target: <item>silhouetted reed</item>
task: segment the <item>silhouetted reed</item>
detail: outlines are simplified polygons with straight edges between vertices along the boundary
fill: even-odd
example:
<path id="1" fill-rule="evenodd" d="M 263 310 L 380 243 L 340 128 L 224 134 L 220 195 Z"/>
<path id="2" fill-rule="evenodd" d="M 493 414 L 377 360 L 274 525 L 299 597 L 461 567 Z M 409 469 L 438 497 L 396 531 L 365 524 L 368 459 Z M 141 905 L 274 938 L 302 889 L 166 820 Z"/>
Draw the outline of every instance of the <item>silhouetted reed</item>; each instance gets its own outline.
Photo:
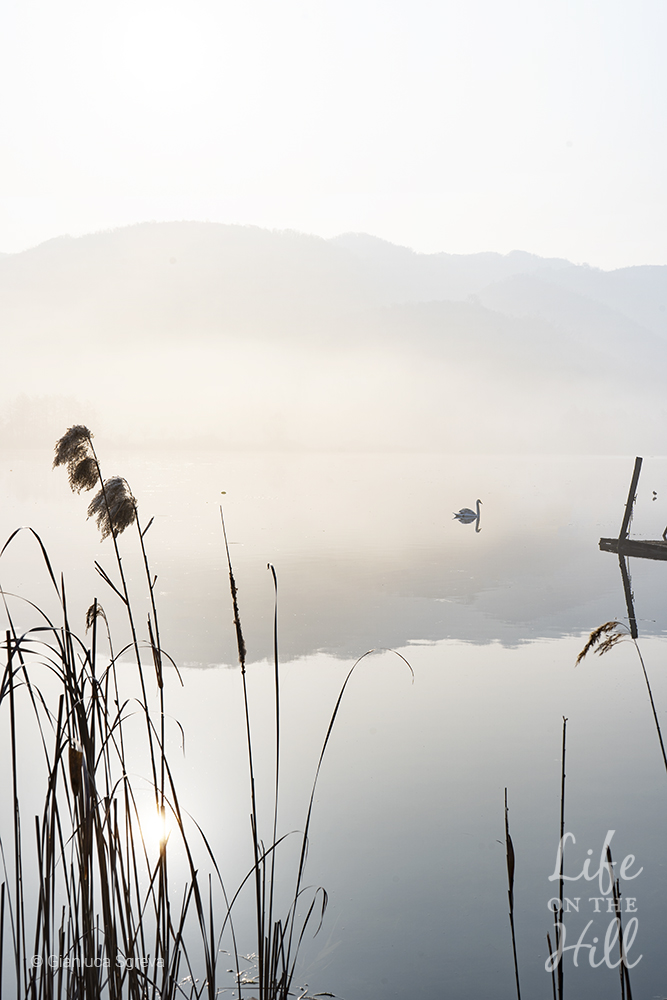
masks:
<path id="1" fill-rule="evenodd" d="M 565 816 L 566 766 L 566 752 L 567 718 L 563 716 L 561 754 L 561 781 L 560 800 L 559 851 L 560 857 L 559 880 L 559 910 L 555 917 L 554 931 L 556 948 L 560 955 L 562 947 L 564 934 L 564 908 L 563 904 L 564 898 L 564 850 Z M 564 972 L 562 959 L 558 964 L 557 975 L 558 1000 L 563 1000 L 564 994 Z"/>
<path id="2" fill-rule="evenodd" d="M 505 788 L 505 834 L 506 854 L 508 881 L 508 892 L 509 914 L 514 965 L 517 996 L 517 1000 L 521 1000 L 521 996 L 515 932 L 514 919 L 514 884 L 515 862 L 515 853 L 509 826 L 509 811 L 507 793 L 507 788 Z"/>
<path id="3" fill-rule="evenodd" d="M 54 467 L 65 465 L 73 491 L 98 489 L 87 510 L 105 539 L 110 537 L 117 564 L 113 575 L 96 562 L 96 570 L 127 615 L 131 640 L 116 652 L 104 607 L 95 599 L 86 612 L 86 634 L 80 638 L 70 626 L 64 579 L 57 580 L 43 541 L 32 528 L 15 530 L 0 552 L 0 557 L 23 530 L 37 543 L 55 597 L 57 614 L 52 616 L 29 601 L 22 602 L 39 621 L 24 632 L 16 625 L 10 595 L 0 590 L 6 613 L 5 660 L 0 699 L 8 708 L 12 788 L 12 853 L 8 856 L 0 839 L 4 876 L 0 890 L 0 993 L 12 959 L 16 1000 L 164 1000 L 214 998 L 225 988 L 219 962 L 223 940 L 229 941 L 235 967 L 235 995 L 251 987 L 260 1000 L 286 1000 L 291 994 L 298 952 L 308 928 L 318 931 L 328 903 L 325 889 L 306 890 L 303 883 L 312 810 L 322 763 L 348 682 L 364 654 L 349 670 L 335 704 L 315 769 L 290 899 L 285 914 L 276 914 L 277 853 L 285 837 L 278 834 L 280 771 L 280 694 L 276 573 L 270 566 L 275 590 L 274 626 L 275 770 L 270 838 L 266 845 L 259 831 L 246 655 L 233 572 L 223 525 L 242 683 L 250 783 L 252 867 L 233 894 L 228 893 L 213 851 L 202 830 L 183 812 L 165 746 L 165 669 L 174 663 L 162 648 L 152 574 L 145 545 L 146 528 L 141 527 L 137 501 L 122 477 L 104 479 L 88 428 L 76 424 L 57 442 Z M 33 717 L 45 767 L 45 793 L 40 815 L 35 817 L 36 899 L 29 898 L 21 798 L 21 759 L 28 738 L 26 709 Z M 140 643 L 117 536 L 135 524 L 148 592 L 147 638 Z M 233 917 L 235 905 L 248 882 L 254 885 L 257 944 L 257 977 L 244 973 Z M 136 663 L 145 736 L 138 750 L 132 729 L 131 694 L 119 675 L 119 660 L 130 650 Z M 151 808 L 161 831 L 152 843 L 135 776 L 144 762 L 150 770 Z M 167 863 L 176 851 L 186 868 L 186 883 L 174 888 Z M 148 695 L 142 649 L 149 650 L 157 687 L 157 705 Z M 203 850 L 212 874 L 201 875 L 199 857 Z"/>
<path id="4" fill-rule="evenodd" d="M 625 947 L 621 905 L 620 879 L 614 877 L 613 862 L 610 847 L 607 843 L 606 850 L 606 858 L 613 898 L 616 923 L 616 930 L 619 949 L 619 972 L 620 978 L 621 1000 L 632 1000 L 632 993 L 629 974 L 628 961 Z"/>
<path id="5" fill-rule="evenodd" d="M 601 656 L 608 652 L 620 642 L 630 640 L 633 644 L 640 662 L 648 694 L 655 726 L 660 746 L 663 763 L 667 772 L 667 754 L 650 683 L 643 656 L 637 639 L 632 635 L 631 631 L 625 624 L 615 620 L 611 620 L 598 627 L 591 632 L 587 641 L 577 658 L 576 665 L 583 661 L 589 652 L 594 652 Z"/>
<path id="6" fill-rule="evenodd" d="M 564 1000 L 564 979 L 562 953 L 565 937 L 565 930 L 563 922 L 564 905 L 564 862 L 565 800 L 566 772 L 565 768 L 566 750 L 567 718 L 563 716 L 561 752 L 561 768 L 558 865 L 559 890 L 558 906 L 553 909 L 554 923 L 554 947 L 552 947 L 551 934 L 547 932 L 548 957 L 545 968 L 551 973 L 552 995 L 554 1000 Z M 508 885 L 509 913 L 517 999 L 521 998 L 514 921 L 514 888 L 516 857 L 509 827 L 509 814 L 507 788 L 505 790 L 505 837 Z"/>
<path id="7" fill-rule="evenodd" d="M 283 839 L 277 832 L 280 778 L 280 680 L 278 646 L 278 627 L 277 576 L 271 563 L 267 567 L 272 575 L 275 596 L 273 633 L 275 732 L 275 767 L 272 838 L 268 849 L 259 835 L 251 718 L 246 675 L 246 649 L 238 607 L 238 592 L 232 566 L 223 512 L 221 507 L 221 521 L 229 574 L 229 580 L 243 689 L 245 721 L 251 795 L 251 811 L 250 822 L 254 859 L 255 905 L 257 936 L 257 974 L 256 985 L 260 1000 L 287 1000 L 292 993 L 292 985 L 298 953 L 306 931 L 311 922 L 317 921 L 315 935 L 319 932 L 329 899 L 325 889 L 306 890 L 303 885 L 311 820 L 316 790 L 323 761 L 346 688 L 358 664 L 376 650 L 369 650 L 356 660 L 345 678 L 332 713 L 320 753 L 312 786 L 301 841 L 294 888 L 287 911 L 282 917 L 275 918 L 276 853 Z M 400 653 L 393 651 L 406 665 L 413 676 L 412 667 Z M 299 918 L 299 905 L 305 908 L 305 917 Z"/>

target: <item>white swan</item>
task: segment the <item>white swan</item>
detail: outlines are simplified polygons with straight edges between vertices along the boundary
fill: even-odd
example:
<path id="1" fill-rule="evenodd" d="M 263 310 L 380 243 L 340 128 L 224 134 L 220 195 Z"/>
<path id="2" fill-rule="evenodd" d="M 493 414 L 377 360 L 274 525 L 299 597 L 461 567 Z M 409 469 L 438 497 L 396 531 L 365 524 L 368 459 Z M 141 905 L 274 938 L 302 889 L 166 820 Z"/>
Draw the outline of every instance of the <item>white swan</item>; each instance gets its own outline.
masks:
<path id="1" fill-rule="evenodd" d="M 463 508 L 453 515 L 455 519 L 457 519 L 463 523 L 470 523 L 475 520 L 479 521 L 480 513 L 480 506 L 483 502 L 477 498 L 476 503 L 476 511 L 469 508 Z"/>

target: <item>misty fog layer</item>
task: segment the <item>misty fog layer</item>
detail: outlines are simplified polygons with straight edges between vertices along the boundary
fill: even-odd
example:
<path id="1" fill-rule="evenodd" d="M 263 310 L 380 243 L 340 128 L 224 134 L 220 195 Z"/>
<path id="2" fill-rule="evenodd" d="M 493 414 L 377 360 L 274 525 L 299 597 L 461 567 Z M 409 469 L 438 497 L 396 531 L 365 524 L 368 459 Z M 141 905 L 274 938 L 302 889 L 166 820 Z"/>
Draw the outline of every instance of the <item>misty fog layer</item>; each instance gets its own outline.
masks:
<path id="1" fill-rule="evenodd" d="M 422 255 L 359 233 L 331 239 L 220 224 L 180 222 L 144 224 L 78 238 L 61 237 L 24 252 L 0 257 L 0 320 L 5 376 L 0 413 L 0 440 L 6 445 L 45 445 L 69 422 L 86 422 L 115 442 L 260 449 L 421 450 L 460 452 L 662 452 L 667 420 L 662 390 L 667 370 L 667 267 L 635 267 L 609 272 L 526 254 Z"/>
<path id="2" fill-rule="evenodd" d="M 433 454 L 368 454 L 198 451 L 192 456 L 176 452 L 110 449 L 97 437 L 104 476 L 125 475 L 139 504 L 142 525 L 153 520 L 148 539 L 151 563 L 157 576 L 162 640 L 178 665 L 236 664 L 237 658 L 219 507 L 223 503 L 250 663 L 272 658 L 273 582 L 266 563 L 272 563 L 280 581 L 280 655 L 290 659 L 321 651 L 354 658 L 366 649 L 444 640 L 510 645 L 587 632 L 598 622 L 628 617 L 617 556 L 599 551 L 598 539 L 618 535 L 633 461 L 623 457 L 458 456 Z M 122 605 L 101 593 L 94 561 L 113 573 L 113 553 L 86 514 L 91 494 L 72 495 L 64 469 L 51 469 L 52 450 L 8 450 L 0 469 L 0 537 L 4 542 L 21 523 L 37 529 L 54 566 L 65 572 L 71 622 L 83 622 L 93 594 L 99 594 L 113 628 L 128 639 Z M 57 613 L 52 586 L 36 541 L 25 531 L 12 542 L 0 561 L 0 582 L 9 593 L 16 627 L 29 627 L 32 609 L 19 598 L 35 602 L 52 617 Z M 632 531 L 636 538 L 660 538 L 667 519 L 667 460 L 646 459 L 638 489 Z M 632 559 L 632 585 L 641 635 L 663 633 L 664 562 Z M 140 553 L 130 531 L 118 541 L 140 620 L 148 614 Z M 452 512 L 475 502 L 482 498 L 480 523 L 459 523 Z"/>

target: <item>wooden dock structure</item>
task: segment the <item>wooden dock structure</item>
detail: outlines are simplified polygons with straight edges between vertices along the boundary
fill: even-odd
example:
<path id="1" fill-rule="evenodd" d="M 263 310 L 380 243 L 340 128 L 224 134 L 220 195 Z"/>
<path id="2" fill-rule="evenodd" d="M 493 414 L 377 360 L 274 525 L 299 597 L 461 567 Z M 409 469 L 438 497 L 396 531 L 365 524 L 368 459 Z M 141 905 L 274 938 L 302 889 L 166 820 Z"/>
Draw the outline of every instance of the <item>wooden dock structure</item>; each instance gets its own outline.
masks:
<path id="1" fill-rule="evenodd" d="M 638 638 L 638 629 L 631 581 L 627 557 L 667 561 L 667 527 L 661 540 L 629 539 L 629 530 L 643 458 L 637 457 L 636 459 L 622 523 L 618 538 L 599 538 L 599 550 L 617 554 L 621 573 L 628 615 L 628 621 L 632 638 Z"/>
<path id="2" fill-rule="evenodd" d="M 599 543 L 600 550 L 614 553 L 619 555 L 658 560 L 667 560 L 667 540 L 645 540 L 628 538 L 629 528 L 643 459 L 639 456 L 636 459 L 622 523 L 618 538 L 600 538 Z"/>

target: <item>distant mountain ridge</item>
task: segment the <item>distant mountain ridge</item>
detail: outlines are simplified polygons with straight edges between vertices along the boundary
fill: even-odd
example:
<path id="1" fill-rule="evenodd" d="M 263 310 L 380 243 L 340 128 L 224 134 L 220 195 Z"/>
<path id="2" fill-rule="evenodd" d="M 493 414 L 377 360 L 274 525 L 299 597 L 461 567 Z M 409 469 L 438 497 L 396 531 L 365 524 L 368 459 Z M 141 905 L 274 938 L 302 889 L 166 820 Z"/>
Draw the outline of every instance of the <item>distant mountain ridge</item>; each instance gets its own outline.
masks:
<path id="1" fill-rule="evenodd" d="M 392 301 L 421 301 L 437 299 L 463 299 L 477 293 L 487 285 L 520 274 L 531 273 L 544 267 L 573 267 L 567 260 L 542 258 L 522 251 L 514 251 L 506 255 L 490 252 L 461 255 L 442 252 L 425 254 L 361 233 L 347 233 L 333 238 L 330 242 L 353 253 L 373 275 L 385 283 Z"/>
<path id="2" fill-rule="evenodd" d="M 55 304 L 80 293 L 82 279 L 96 288 L 143 285 L 145 296 L 181 285 L 187 293 L 196 291 L 191 267 L 200 267 L 199 285 L 211 279 L 234 283 L 241 296 L 260 293 L 279 302 L 294 293 L 317 299 L 317 305 L 344 307 L 439 300 L 464 300 L 474 296 L 507 315 L 534 315 L 539 289 L 549 285 L 594 301 L 663 337 L 667 337 L 667 266 L 648 265 L 604 271 L 558 258 L 543 258 L 520 250 L 503 255 L 490 252 L 463 255 L 443 253 L 423 254 L 363 233 L 346 233 L 328 240 L 289 231 L 273 232 L 255 227 L 186 222 L 182 223 L 147 223 L 80 237 L 59 237 L 17 254 L 0 254 L 0 293 L 5 306 L 18 294 L 32 294 Z"/>
<path id="3" fill-rule="evenodd" d="M 568 290 L 621 313 L 634 322 L 667 338 L 667 265 L 645 265 L 605 271 L 585 265 L 576 265 L 562 258 L 544 258 L 522 251 L 514 251 L 506 255 L 490 252 L 462 255 L 443 253 L 421 254 L 365 234 L 349 233 L 333 238 L 331 242 L 348 250 L 360 259 L 377 278 L 384 278 L 391 301 L 422 301 L 432 299 L 463 299 L 473 295 L 479 296 L 490 286 L 496 287 L 523 277 Z M 500 311 L 512 310 L 508 295 Z M 496 309 L 504 297 L 496 295 Z M 531 284 L 527 279 L 523 285 L 527 290 Z M 515 308 L 522 309 L 517 296 Z M 493 295 L 481 297 L 491 301 Z"/>
<path id="4" fill-rule="evenodd" d="M 0 415 L 0 439 L 19 442 L 32 405 L 44 413 L 70 413 L 77 422 L 76 401 L 88 400 L 103 424 L 124 439 L 171 442 L 208 441 L 228 447 L 309 448 L 396 448 L 468 451 L 526 450 L 661 451 L 667 423 L 662 387 L 667 377 L 667 267 L 645 266 L 607 272 L 529 253 L 420 254 L 365 234 L 344 234 L 329 240 L 298 233 L 210 223 L 148 223 L 76 238 L 60 237 L 21 253 L 0 256 L 0 333 L 5 358 L 21 377 L 5 394 L 5 408 L 21 393 L 28 400 Z M 66 402 L 46 405 L 51 396 Z"/>

